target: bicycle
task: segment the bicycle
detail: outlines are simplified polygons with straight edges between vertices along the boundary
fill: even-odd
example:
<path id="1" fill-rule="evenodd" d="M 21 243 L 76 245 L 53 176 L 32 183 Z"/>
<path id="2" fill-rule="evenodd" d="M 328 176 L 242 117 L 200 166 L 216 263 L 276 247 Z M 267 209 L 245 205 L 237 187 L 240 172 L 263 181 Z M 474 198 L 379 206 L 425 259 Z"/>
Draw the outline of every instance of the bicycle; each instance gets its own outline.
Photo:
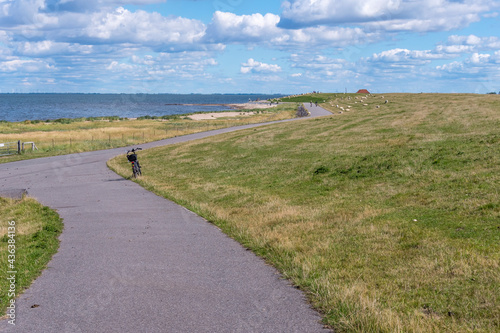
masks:
<path id="1" fill-rule="evenodd" d="M 136 151 L 141 150 L 143 149 L 141 148 L 134 148 L 131 150 L 127 151 L 127 158 L 130 163 L 131 161 L 132 166 L 132 170 L 134 178 L 136 178 L 141 175 L 142 175 L 141 168 L 139 162 L 137 158 Z"/>

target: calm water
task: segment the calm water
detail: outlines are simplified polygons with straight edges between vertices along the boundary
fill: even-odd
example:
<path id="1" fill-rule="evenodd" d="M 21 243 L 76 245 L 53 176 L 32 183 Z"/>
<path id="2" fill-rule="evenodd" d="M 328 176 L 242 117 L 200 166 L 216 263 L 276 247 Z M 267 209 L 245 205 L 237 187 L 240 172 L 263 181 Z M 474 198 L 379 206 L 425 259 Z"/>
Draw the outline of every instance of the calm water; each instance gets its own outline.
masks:
<path id="1" fill-rule="evenodd" d="M 143 116 L 157 116 L 183 114 L 201 111 L 221 111 L 230 109 L 229 107 L 208 105 L 188 105 L 192 104 L 221 104 L 244 103 L 250 100 L 276 98 L 282 95 L 258 95 L 254 94 L 248 95 L 217 94 L 211 95 L 185 94 L 73 94 L 0 94 L 0 119 L 12 122 L 28 120 L 40 120 L 66 118 L 113 116 L 132 118 Z"/>

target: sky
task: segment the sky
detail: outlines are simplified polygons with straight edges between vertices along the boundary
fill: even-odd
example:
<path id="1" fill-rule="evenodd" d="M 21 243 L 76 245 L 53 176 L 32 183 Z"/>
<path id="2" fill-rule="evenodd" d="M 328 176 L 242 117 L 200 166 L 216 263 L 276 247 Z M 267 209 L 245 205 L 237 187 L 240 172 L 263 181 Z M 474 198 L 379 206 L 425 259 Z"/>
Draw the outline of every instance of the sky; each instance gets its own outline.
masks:
<path id="1" fill-rule="evenodd" d="M 240 93 L 293 94 L 311 92 L 355 92 L 360 88 L 375 93 L 405 92 L 476 93 L 500 92 L 500 0 L 175 0 L 0 0 L 0 93 L 30 93 L 39 92 L 72 93 Z"/>

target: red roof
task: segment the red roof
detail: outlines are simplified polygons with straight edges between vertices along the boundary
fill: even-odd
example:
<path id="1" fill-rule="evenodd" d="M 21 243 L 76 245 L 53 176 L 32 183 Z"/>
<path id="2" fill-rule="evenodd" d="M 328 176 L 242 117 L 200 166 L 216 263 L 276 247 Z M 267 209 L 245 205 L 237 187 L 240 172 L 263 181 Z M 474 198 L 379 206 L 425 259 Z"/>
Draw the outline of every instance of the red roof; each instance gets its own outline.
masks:
<path id="1" fill-rule="evenodd" d="M 366 94 L 370 94 L 368 90 L 364 89 L 359 89 L 357 93 Z"/>

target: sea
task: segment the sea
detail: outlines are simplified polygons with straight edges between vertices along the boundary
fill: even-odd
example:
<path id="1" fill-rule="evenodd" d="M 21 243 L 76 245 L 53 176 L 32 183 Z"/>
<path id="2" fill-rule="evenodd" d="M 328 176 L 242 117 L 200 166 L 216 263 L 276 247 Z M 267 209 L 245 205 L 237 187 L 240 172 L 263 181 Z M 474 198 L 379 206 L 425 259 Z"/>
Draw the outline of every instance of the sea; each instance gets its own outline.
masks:
<path id="1" fill-rule="evenodd" d="M 0 121 L 17 122 L 28 120 L 53 120 L 63 118 L 101 117 L 116 116 L 124 118 L 135 118 L 145 116 L 179 115 L 197 112 L 211 112 L 232 110 L 226 104 L 245 103 L 282 97 L 283 95 L 249 94 L 76 94 L 72 93 L 62 94 L 35 93 L 31 94 L 5 94 L 0 94 Z"/>

